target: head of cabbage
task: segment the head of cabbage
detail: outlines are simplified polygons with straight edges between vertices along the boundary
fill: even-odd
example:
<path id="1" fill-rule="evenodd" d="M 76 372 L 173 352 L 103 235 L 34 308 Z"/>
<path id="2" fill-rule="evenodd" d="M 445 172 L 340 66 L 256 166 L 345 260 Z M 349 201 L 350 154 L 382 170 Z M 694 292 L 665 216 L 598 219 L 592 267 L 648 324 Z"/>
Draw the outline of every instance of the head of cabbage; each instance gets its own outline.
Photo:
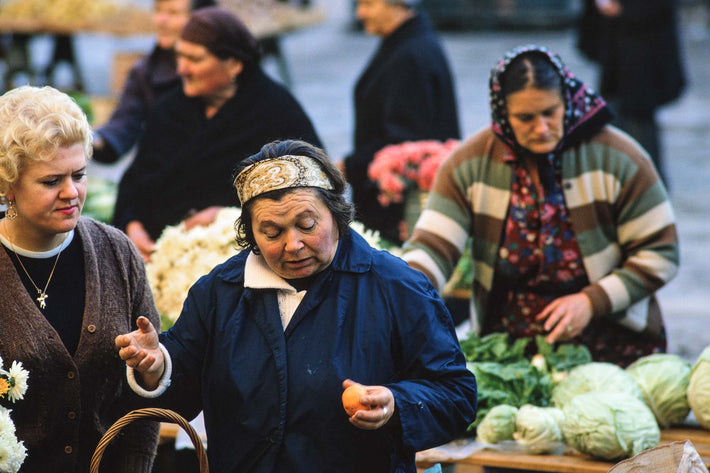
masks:
<path id="1" fill-rule="evenodd" d="M 660 439 L 660 429 L 652 412 L 642 400 L 626 393 L 593 391 L 573 397 L 565 406 L 563 410 L 562 432 L 567 444 L 582 453 L 608 460 L 631 457 L 657 445 Z"/>
<path id="2" fill-rule="evenodd" d="M 519 445 L 523 446 L 526 452 L 534 454 L 543 454 L 557 451 L 564 441 L 561 426 L 563 419 L 563 414 L 561 410 L 555 407 L 540 407 L 527 404 L 520 407 L 516 417 L 515 431 L 513 437 Z"/>
<path id="3" fill-rule="evenodd" d="M 710 429 L 710 345 L 704 349 L 695 363 L 691 371 L 687 394 L 689 405 L 699 423 L 706 429 Z"/>
<path id="4" fill-rule="evenodd" d="M 570 371 L 567 377 L 555 386 L 552 391 L 552 400 L 555 406 L 561 409 L 577 395 L 593 391 L 625 393 L 644 402 L 644 395 L 635 379 L 623 369 L 614 364 L 605 362 L 593 362 L 577 366 Z"/>
<path id="5" fill-rule="evenodd" d="M 491 408 L 483 418 L 476 430 L 478 438 L 481 442 L 494 444 L 506 440 L 513 440 L 513 433 L 515 429 L 516 417 L 519 408 L 506 404 L 502 404 Z"/>
<path id="6" fill-rule="evenodd" d="M 691 368 L 690 363 L 673 354 L 653 354 L 640 358 L 625 369 L 636 380 L 643 392 L 645 401 L 654 414 L 659 425 L 664 428 L 674 424 L 682 423 L 689 414 L 690 408 L 687 397 Z"/>

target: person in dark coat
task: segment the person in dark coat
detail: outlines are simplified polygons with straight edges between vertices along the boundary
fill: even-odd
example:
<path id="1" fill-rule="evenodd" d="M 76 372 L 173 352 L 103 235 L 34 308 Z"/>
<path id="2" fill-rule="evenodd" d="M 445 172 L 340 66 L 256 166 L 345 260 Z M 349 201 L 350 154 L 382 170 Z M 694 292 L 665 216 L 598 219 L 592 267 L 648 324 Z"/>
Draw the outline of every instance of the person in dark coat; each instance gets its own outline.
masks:
<path id="1" fill-rule="evenodd" d="M 197 282 L 191 289 L 177 322 L 168 332 L 158 335 L 147 319 L 141 319 L 139 329 L 116 338 L 119 355 L 127 363 L 129 381 L 136 392 L 153 399 L 145 402 L 174 409 L 189 419 L 203 409 L 209 447 L 210 471 L 268 473 L 275 472 L 416 473 L 415 453 L 450 441 L 464 433 L 475 417 L 477 394 L 475 375 L 468 370 L 448 311 L 426 276 L 389 253 L 374 249 L 350 227 L 354 207 L 345 198 L 345 179 L 323 151 L 304 142 L 288 140 L 268 144 L 237 167 L 234 185 L 243 211 L 237 222 L 237 243 L 244 249 Z M 365 390 L 354 413 L 346 413 L 342 399 L 343 390 L 358 384 Z"/>
<path id="2" fill-rule="evenodd" d="M 153 22 L 156 30 L 156 42 L 151 51 L 140 59 L 131 67 L 116 107 L 107 122 L 95 131 L 93 156 L 95 161 L 103 163 L 114 163 L 132 149 L 138 141 L 155 102 L 167 92 L 180 85 L 180 78 L 177 74 L 174 47 L 183 28 L 189 19 L 191 10 L 214 5 L 214 0 L 154 0 Z"/>
<path id="3" fill-rule="evenodd" d="M 587 0 L 585 13 L 581 20 L 578 38 L 578 46 L 585 55 L 599 63 L 601 69 L 600 92 L 608 101 L 617 116 L 615 124 L 635 138 L 649 154 L 666 185 L 670 184 L 663 163 L 659 129 L 656 117 L 657 109 L 679 98 L 685 87 L 686 81 L 677 28 L 676 0 Z"/>
<path id="4" fill-rule="evenodd" d="M 403 204 L 394 204 L 384 207 L 377 200 L 378 190 L 376 184 L 368 179 L 367 170 L 376 152 L 387 145 L 427 139 L 442 140 L 459 137 L 460 133 L 454 83 L 448 62 L 438 37 L 428 19 L 413 8 L 413 3 L 402 0 L 359 0 L 356 12 L 367 33 L 382 37 L 380 45 L 356 84 L 354 95 L 355 120 L 354 149 L 344 160 L 344 171 L 351 187 L 356 210 L 356 218 L 369 228 L 380 231 L 381 236 L 393 242 L 401 242 L 398 224 L 403 219 Z"/>
<path id="5" fill-rule="evenodd" d="M 184 85 L 172 91 L 159 103 L 147 125 L 145 134 L 139 145 L 135 159 L 120 181 L 113 223 L 127 233 L 147 260 L 155 243 L 165 226 L 177 224 L 190 216 L 186 224 L 190 226 L 211 223 L 220 206 L 233 205 L 234 195 L 229 176 L 236 163 L 259 150 L 263 143 L 276 139 L 299 138 L 320 146 L 320 141 L 309 118 L 301 106 L 289 92 L 266 75 L 258 64 L 259 50 L 257 41 L 238 18 L 221 7 L 197 9 L 186 26 L 177 44 L 178 70 Z"/>

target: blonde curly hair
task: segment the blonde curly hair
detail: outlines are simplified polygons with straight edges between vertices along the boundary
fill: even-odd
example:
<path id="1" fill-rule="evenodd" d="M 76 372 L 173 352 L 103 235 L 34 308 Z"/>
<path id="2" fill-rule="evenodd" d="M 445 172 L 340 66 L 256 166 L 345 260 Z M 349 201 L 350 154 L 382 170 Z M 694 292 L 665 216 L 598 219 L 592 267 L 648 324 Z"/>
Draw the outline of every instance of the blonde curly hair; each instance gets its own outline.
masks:
<path id="1" fill-rule="evenodd" d="M 17 180 L 21 171 L 28 160 L 41 161 L 51 161 L 59 149 L 81 143 L 88 160 L 92 153 L 92 132 L 86 116 L 77 103 L 68 95 L 48 86 L 40 87 L 22 86 L 11 90 L 0 96 L 0 195 L 6 194 L 10 185 Z"/>

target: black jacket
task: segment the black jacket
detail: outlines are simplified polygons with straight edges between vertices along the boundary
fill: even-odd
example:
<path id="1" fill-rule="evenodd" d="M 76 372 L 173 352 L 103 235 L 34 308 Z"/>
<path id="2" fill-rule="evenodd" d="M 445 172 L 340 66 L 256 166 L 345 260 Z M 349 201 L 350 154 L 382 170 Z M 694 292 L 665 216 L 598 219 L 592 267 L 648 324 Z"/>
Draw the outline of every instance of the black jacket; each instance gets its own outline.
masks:
<path id="1" fill-rule="evenodd" d="M 379 230 L 382 236 L 395 242 L 399 241 L 396 223 L 402 219 L 402 205 L 383 207 L 377 202 L 377 186 L 367 178 L 367 168 L 376 152 L 386 145 L 418 140 L 459 138 L 460 134 L 454 85 L 449 65 L 437 35 L 429 21 L 421 15 L 416 15 L 383 40 L 358 81 L 354 93 L 355 123 L 354 151 L 345 160 L 347 178 L 352 187 L 357 219 L 370 228 Z"/>
<path id="2" fill-rule="evenodd" d="M 120 181 L 113 224 L 123 229 L 132 220 L 141 221 L 153 239 L 158 238 L 165 226 L 180 223 L 192 209 L 198 211 L 210 206 L 238 206 L 237 194 L 232 185 L 232 173 L 237 163 L 255 153 L 266 143 L 278 139 L 302 139 L 319 147 L 321 143 L 308 116 L 292 95 L 282 86 L 271 79 L 258 68 L 241 75 L 237 93 L 210 119 L 206 118 L 203 103 L 200 99 L 186 97 L 181 87 L 175 89 L 156 105 L 134 160 Z"/>
<path id="3" fill-rule="evenodd" d="M 602 96 L 617 103 L 623 114 L 644 116 L 652 113 L 657 108 L 678 98 L 684 89 L 686 81 L 678 37 L 676 0 L 621 0 L 622 12 L 618 18 L 607 18 L 597 12 L 593 0 L 587 0 L 586 11 L 581 20 L 577 45 L 586 56 L 600 63 L 602 73 L 599 90 Z"/>

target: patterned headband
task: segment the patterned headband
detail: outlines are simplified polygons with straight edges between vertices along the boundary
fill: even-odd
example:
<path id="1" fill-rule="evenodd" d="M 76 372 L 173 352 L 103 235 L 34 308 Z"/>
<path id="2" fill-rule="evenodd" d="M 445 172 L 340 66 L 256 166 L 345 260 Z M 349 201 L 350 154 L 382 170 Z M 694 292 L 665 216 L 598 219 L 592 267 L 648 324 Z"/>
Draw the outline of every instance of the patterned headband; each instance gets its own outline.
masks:
<path id="1" fill-rule="evenodd" d="M 264 160 L 249 166 L 240 172 L 235 179 L 233 185 L 237 191 L 241 206 L 254 197 L 267 192 L 280 189 L 303 187 L 316 187 L 328 190 L 334 190 L 333 186 L 322 169 L 318 161 L 313 158 L 305 156 L 286 155 L 280 157 Z"/>

